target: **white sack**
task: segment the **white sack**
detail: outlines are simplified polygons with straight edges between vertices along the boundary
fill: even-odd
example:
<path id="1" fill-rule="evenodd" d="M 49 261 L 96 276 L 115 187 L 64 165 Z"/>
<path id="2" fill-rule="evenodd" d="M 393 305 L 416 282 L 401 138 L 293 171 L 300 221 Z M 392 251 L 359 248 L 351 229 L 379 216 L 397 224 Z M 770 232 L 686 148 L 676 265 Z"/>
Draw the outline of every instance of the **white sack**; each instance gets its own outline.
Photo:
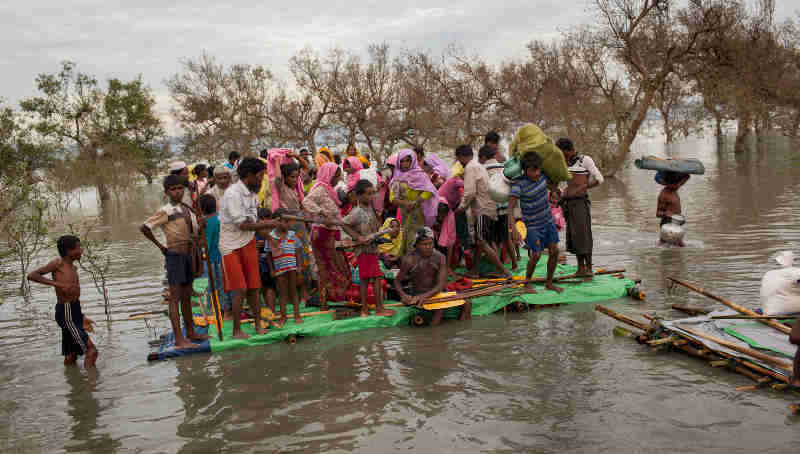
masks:
<path id="1" fill-rule="evenodd" d="M 796 313 L 800 312 L 800 268 L 792 267 L 794 254 L 790 251 L 783 251 L 774 258 L 782 268 L 766 272 L 762 279 L 760 293 L 762 309 L 765 315 L 780 315 Z"/>

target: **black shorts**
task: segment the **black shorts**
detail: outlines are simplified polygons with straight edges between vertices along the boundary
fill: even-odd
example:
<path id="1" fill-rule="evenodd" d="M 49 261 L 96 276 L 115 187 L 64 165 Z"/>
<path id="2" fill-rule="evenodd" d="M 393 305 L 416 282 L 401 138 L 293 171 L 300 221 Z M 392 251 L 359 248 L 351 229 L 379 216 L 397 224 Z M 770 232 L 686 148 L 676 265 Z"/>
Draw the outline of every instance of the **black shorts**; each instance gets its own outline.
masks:
<path id="1" fill-rule="evenodd" d="M 271 262 L 268 257 L 260 253 L 259 258 L 259 271 L 261 280 L 262 288 L 269 288 L 275 290 L 277 289 L 276 281 L 272 274 L 272 269 Z"/>
<path id="2" fill-rule="evenodd" d="M 505 243 L 509 236 L 508 227 L 508 214 L 500 214 L 497 219 L 495 227 L 495 242 L 501 245 Z"/>
<path id="3" fill-rule="evenodd" d="M 192 259 L 190 255 L 169 251 L 167 251 L 165 255 L 168 285 L 191 285 L 194 279 L 194 276 L 192 266 Z"/>
<path id="4" fill-rule="evenodd" d="M 477 218 L 474 225 L 475 242 L 484 241 L 491 243 L 495 241 L 497 221 L 488 216 L 482 215 Z"/>
<path id="5" fill-rule="evenodd" d="M 62 355 L 67 356 L 74 354 L 80 356 L 84 354 L 88 351 L 88 347 L 89 337 L 83 327 L 84 318 L 79 300 L 68 303 L 62 303 L 56 304 L 55 313 L 55 319 L 62 331 Z"/>

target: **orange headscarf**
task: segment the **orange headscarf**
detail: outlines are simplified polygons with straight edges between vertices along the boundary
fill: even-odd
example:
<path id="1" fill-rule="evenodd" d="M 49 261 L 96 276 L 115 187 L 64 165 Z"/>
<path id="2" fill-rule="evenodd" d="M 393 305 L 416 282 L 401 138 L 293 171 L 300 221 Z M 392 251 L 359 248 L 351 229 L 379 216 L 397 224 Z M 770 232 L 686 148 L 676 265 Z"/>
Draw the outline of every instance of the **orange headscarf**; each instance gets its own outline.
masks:
<path id="1" fill-rule="evenodd" d="M 317 153 L 314 159 L 317 169 L 321 168 L 323 164 L 330 162 L 334 162 L 333 156 L 330 151 L 327 147 L 321 147 Z"/>

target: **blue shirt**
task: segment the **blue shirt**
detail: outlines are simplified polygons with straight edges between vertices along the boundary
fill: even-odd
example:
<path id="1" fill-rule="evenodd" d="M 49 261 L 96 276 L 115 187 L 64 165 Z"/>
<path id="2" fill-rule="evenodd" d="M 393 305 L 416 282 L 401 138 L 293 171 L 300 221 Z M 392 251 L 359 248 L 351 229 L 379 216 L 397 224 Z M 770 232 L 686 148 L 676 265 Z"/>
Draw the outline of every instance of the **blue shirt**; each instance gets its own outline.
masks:
<path id="1" fill-rule="evenodd" d="M 215 213 L 213 216 L 207 218 L 205 231 L 207 246 L 209 253 L 209 258 L 212 263 L 221 263 L 222 257 L 219 248 L 219 244 L 220 222 L 218 217 Z"/>
<path id="2" fill-rule="evenodd" d="M 518 198 L 522 214 L 523 222 L 528 226 L 539 227 L 554 223 L 554 220 L 549 202 L 547 187 L 548 179 L 542 174 L 538 181 L 534 182 L 524 176 L 513 183 L 511 187 L 510 197 Z"/>

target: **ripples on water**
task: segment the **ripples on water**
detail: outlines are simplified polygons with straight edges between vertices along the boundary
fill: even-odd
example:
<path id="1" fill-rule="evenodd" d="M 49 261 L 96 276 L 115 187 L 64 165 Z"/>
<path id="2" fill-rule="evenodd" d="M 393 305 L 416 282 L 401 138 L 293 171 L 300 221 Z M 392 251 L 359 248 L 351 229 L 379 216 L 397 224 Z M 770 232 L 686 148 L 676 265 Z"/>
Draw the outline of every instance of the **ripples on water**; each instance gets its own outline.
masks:
<path id="1" fill-rule="evenodd" d="M 105 323 L 102 302 L 87 276 L 81 276 L 84 311 L 99 324 L 93 337 L 101 352 L 97 373 L 61 365 L 60 331 L 52 319 L 55 299 L 51 289 L 35 287 L 30 305 L 13 296 L 15 281 L 6 282 L 2 288 L 6 303 L 0 306 L 0 344 L 5 352 L 0 369 L 0 447 L 23 452 L 346 452 L 606 452 L 723 452 L 784 451 L 796 437 L 796 418 L 788 415 L 789 393 L 734 391 L 748 380 L 677 354 L 656 353 L 610 334 L 616 322 L 592 311 L 591 303 L 524 314 L 497 315 L 425 329 L 401 328 L 360 332 L 318 339 L 308 338 L 291 348 L 281 344 L 149 364 L 145 360 L 152 331 L 142 321 Z M 627 313 L 657 312 L 667 316 L 680 316 L 667 308 L 676 302 L 711 307 L 710 301 L 688 293 L 667 294 L 663 278 L 679 275 L 743 304 L 757 305 L 760 276 L 772 266 L 770 255 L 799 244 L 800 168 L 790 152 L 719 154 L 705 141 L 689 141 L 669 151 L 671 156 L 700 156 L 707 165 L 707 175 L 692 178 L 680 192 L 688 224 L 688 248 L 682 249 L 658 246 L 655 202 L 659 189 L 652 181 L 653 174 L 628 168 L 592 193 L 597 266 L 620 266 L 644 280 L 648 298 L 643 304 L 626 299 L 607 303 Z M 114 220 L 112 319 L 123 320 L 132 312 L 162 309 L 162 258 L 138 233 L 137 226 L 160 202 L 155 187 Z M 149 323 L 160 332 L 169 328 L 166 318 L 155 318 Z M 641 153 L 662 149 L 658 144 L 641 142 Z"/>

